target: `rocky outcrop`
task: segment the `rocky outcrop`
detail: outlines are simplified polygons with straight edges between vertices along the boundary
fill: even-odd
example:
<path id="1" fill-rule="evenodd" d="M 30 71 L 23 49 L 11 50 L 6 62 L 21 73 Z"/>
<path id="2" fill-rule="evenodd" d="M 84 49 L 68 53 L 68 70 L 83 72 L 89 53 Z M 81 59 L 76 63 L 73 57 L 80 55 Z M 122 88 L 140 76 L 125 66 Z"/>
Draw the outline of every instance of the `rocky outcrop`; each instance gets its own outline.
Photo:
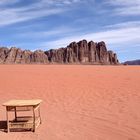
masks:
<path id="1" fill-rule="evenodd" d="M 38 64 L 42 63 L 44 64 L 48 63 L 48 58 L 47 56 L 43 51 L 39 50 L 32 52 L 29 50 L 24 50 L 24 51 L 18 48 L 14 47 L 10 48 L 11 49 L 6 48 L 2 47 L 4 48 L 0 48 L 0 63 L 11 64 L 15 63 L 16 64 L 25 64 L 40 63 Z"/>
<path id="2" fill-rule="evenodd" d="M 93 41 L 88 42 L 85 40 L 81 40 L 83 41 L 77 42 L 79 43 L 73 42 L 65 48 L 61 48 L 59 49 L 46 51 L 45 53 L 48 57 L 49 62 L 54 63 L 73 63 L 90 64 L 119 64 L 119 62 L 117 58 L 117 55 L 111 51 L 107 51 L 106 45 L 105 42 L 94 43 Z"/>
<path id="3" fill-rule="evenodd" d="M 8 54 L 9 50 L 9 49 L 5 47 L 1 47 L 0 50 L 0 63 L 1 63 L 5 62 L 7 54 Z"/>
<path id="4" fill-rule="evenodd" d="M 75 64 L 113 64 L 119 64 L 117 57 L 117 56 L 113 51 L 109 51 L 107 50 L 105 42 L 101 41 L 103 42 L 96 43 L 92 41 L 88 42 L 86 40 L 82 40 L 77 43 L 75 42 L 70 43 L 66 48 L 52 49 L 44 52 L 44 51 L 39 50 L 32 52 L 28 50 L 24 50 L 24 51 L 18 48 L 13 47 L 9 49 L 4 47 L 0 48 L 0 63 L 11 64 L 13 63 L 18 64 L 30 64 L 35 63 L 44 64 L 53 63 L 70 64 L 68 63 Z"/>
<path id="5" fill-rule="evenodd" d="M 136 60 L 133 60 L 124 62 L 123 64 L 126 65 L 140 65 L 140 59 Z"/>

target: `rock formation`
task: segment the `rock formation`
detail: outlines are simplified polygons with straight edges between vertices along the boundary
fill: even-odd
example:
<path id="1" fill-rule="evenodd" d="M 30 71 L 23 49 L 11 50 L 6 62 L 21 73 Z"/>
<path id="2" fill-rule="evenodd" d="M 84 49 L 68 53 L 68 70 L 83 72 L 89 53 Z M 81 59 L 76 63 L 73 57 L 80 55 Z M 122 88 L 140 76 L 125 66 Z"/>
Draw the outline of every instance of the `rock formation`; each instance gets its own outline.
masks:
<path id="1" fill-rule="evenodd" d="M 121 64 L 128 65 L 140 65 L 140 59 L 138 59 L 136 60 L 127 61 L 123 63 Z"/>
<path id="2" fill-rule="evenodd" d="M 91 64 L 118 64 L 119 62 L 118 63 L 117 55 L 111 51 L 107 51 L 107 49 L 105 43 L 103 41 L 98 43 L 94 43 L 93 41 L 88 42 L 85 40 L 81 40 L 83 41 L 77 42 L 79 43 L 73 42 L 65 48 L 61 48 L 56 50 L 50 50 L 45 52 L 45 53 L 48 57 L 49 62 L 56 63 L 74 63 Z"/>
<path id="3" fill-rule="evenodd" d="M 105 42 L 94 43 L 93 41 L 87 42 L 86 40 L 82 40 L 77 43 L 75 42 L 70 43 L 66 48 L 52 49 L 44 52 L 44 51 L 39 50 L 32 52 L 28 50 L 24 50 L 24 51 L 18 48 L 13 47 L 9 49 L 4 47 L 0 48 L 0 63 L 7 64 L 14 64 L 12 63 L 19 64 L 30 64 L 35 63 L 44 64 L 53 63 L 70 64 L 68 63 L 75 64 L 73 63 L 78 64 L 119 64 L 117 57 L 117 55 L 111 51 L 107 51 L 106 45 Z"/>
<path id="4" fill-rule="evenodd" d="M 24 50 L 24 51 L 18 48 L 13 47 L 9 49 L 4 47 L 3 47 L 1 48 L 0 49 L 0 63 L 11 64 L 15 63 L 16 64 L 25 64 L 40 63 L 48 63 L 48 58 L 47 56 L 43 51 L 39 50 L 32 52 L 28 50 Z"/>

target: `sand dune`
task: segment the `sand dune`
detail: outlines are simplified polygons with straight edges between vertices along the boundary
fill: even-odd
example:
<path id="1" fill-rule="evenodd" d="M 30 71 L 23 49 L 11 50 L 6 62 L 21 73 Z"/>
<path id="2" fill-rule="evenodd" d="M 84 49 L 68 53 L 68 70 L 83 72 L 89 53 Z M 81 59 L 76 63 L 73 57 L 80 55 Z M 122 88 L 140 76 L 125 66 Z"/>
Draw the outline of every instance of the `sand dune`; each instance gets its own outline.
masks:
<path id="1" fill-rule="evenodd" d="M 136 66 L 133 67 L 129 66 L 99 66 L 77 65 L 0 65 L 0 121 L 6 120 L 5 109 L 2 105 L 2 103 L 10 99 L 32 99 L 39 98 L 44 101 L 41 105 L 42 123 L 35 133 L 29 132 L 16 132 L 6 133 L 1 130 L 0 133 L 0 140 L 70 140 L 140 140 L 140 113 L 139 109 L 140 105 L 140 67 Z"/>

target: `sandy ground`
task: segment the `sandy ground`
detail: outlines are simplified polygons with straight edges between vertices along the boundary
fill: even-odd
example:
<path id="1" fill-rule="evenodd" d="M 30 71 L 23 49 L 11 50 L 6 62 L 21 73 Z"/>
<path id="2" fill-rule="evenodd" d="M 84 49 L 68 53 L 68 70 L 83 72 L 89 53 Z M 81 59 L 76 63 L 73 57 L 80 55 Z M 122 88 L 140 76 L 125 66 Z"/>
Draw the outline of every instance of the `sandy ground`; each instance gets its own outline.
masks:
<path id="1" fill-rule="evenodd" d="M 0 65 L 0 140 L 140 140 L 140 67 L 136 66 L 104 66 L 72 65 Z M 2 121 L 6 120 L 5 109 L 2 105 L 2 103 L 10 99 L 35 99 L 39 98 L 43 100 L 41 107 L 42 123 L 35 133 L 31 132 L 16 132 L 6 133 L 2 131 Z"/>

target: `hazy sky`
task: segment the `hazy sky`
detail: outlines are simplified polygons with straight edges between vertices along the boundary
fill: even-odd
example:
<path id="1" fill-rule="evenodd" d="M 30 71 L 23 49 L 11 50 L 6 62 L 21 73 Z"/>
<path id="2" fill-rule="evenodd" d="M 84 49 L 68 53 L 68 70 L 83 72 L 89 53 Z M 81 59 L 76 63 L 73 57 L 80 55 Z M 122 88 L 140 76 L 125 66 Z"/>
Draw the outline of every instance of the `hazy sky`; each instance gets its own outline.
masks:
<path id="1" fill-rule="evenodd" d="M 74 41 L 78 41 L 83 39 L 87 39 L 88 41 L 93 40 L 94 42 L 105 41 L 108 49 L 115 51 L 118 55 L 120 62 L 127 60 L 136 59 L 140 58 L 140 0 L 0 0 L 0 46 L 15 46 L 24 49 L 36 50 L 37 49 L 47 50 L 51 48 L 55 48 L 66 47 L 70 42 Z"/>

